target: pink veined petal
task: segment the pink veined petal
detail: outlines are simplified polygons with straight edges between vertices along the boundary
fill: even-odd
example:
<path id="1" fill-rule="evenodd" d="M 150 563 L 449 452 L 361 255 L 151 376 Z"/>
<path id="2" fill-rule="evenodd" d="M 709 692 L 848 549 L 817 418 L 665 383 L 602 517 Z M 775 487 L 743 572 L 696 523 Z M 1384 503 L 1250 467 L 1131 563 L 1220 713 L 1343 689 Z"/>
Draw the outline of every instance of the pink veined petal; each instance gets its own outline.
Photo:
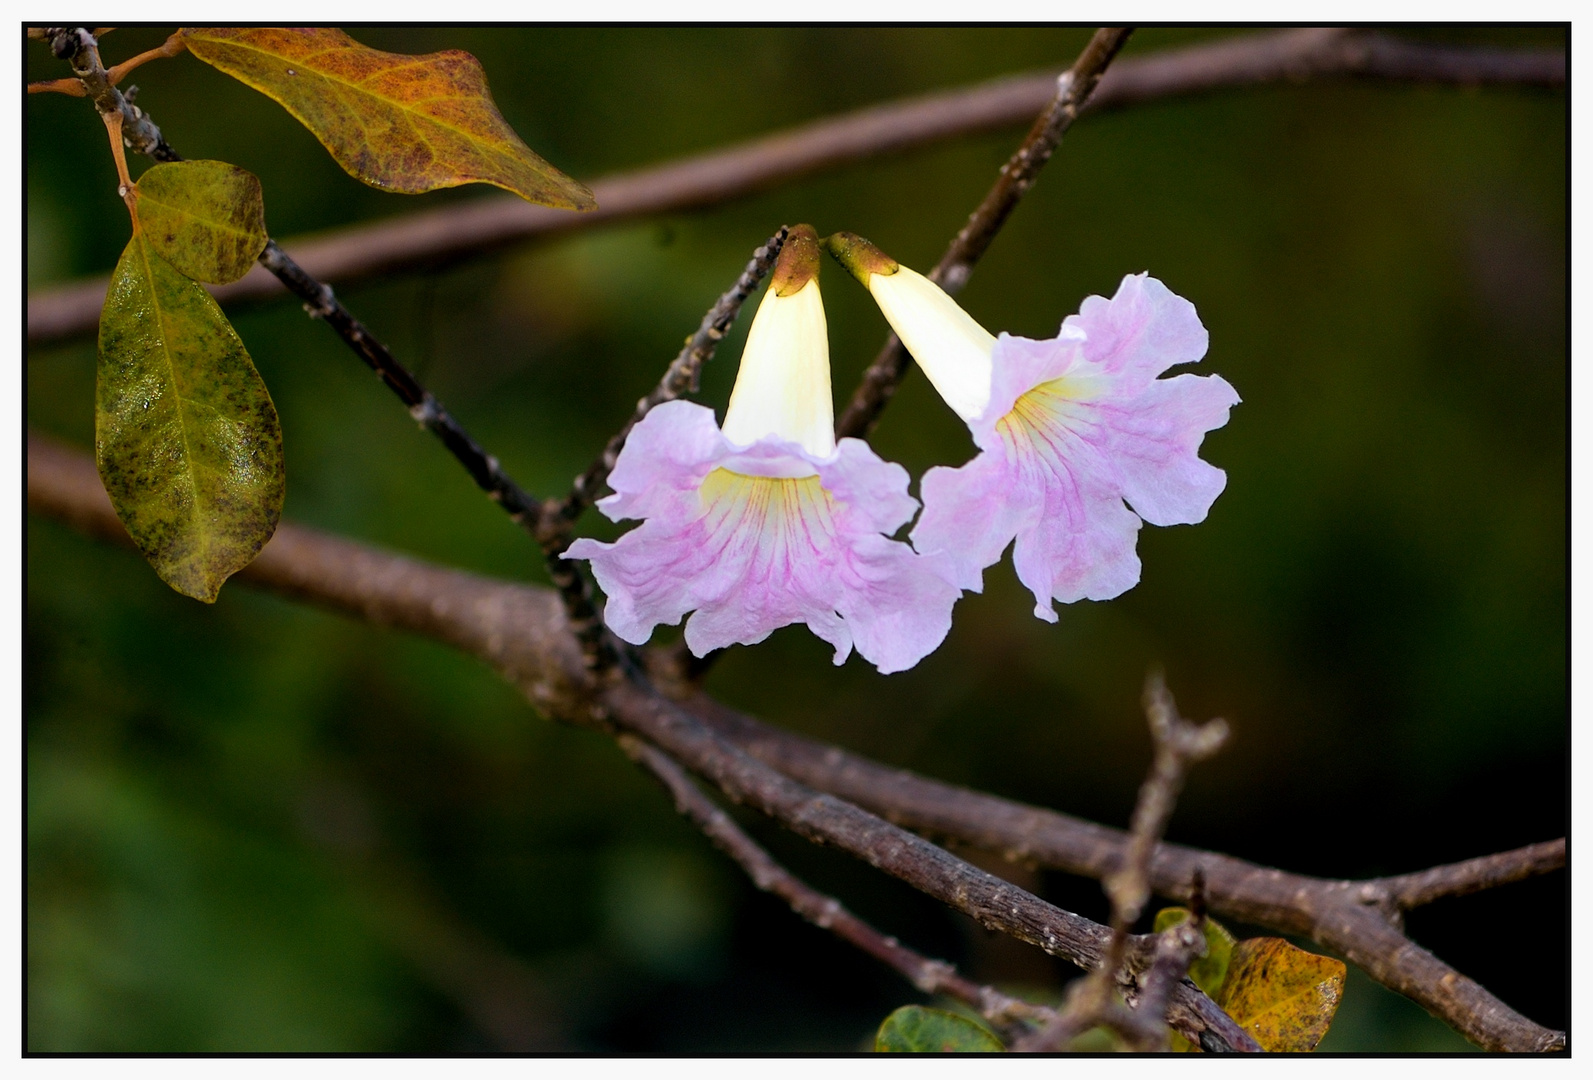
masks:
<path id="1" fill-rule="evenodd" d="M 922 557 L 881 533 L 910 519 L 918 504 L 906 494 L 907 472 L 882 460 L 863 442 L 844 439 L 831 459 L 816 459 L 794 444 L 770 438 L 748 447 L 734 447 L 713 428 L 716 445 L 706 446 L 698 407 L 689 405 L 626 446 L 615 469 L 617 496 L 604 501 L 612 516 L 631 516 L 644 505 L 647 520 L 611 545 L 583 538 L 570 546 L 567 557 L 588 559 L 608 599 L 604 621 L 624 640 L 640 645 L 659 623 L 673 624 L 689 614 L 684 637 L 696 656 L 736 643 L 755 644 L 781 626 L 801 622 L 836 649 L 835 663 L 842 663 L 853 647 L 885 673 L 910 667 L 940 644 L 949 630 L 951 608 L 959 594 L 942 559 Z M 654 456 L 647 462 L 627 460 L 635 447 Z"/>
<path id="2" fill-rule="evenodd" d="M 1231 407 L 1240 401 L 1232 386 L 1219 376 L 1184 375 L 1152 381 L 1141 394 L 1116 409 L 1106 430 L 1105 452 L 1116 465 L 1125 499 L 1147 522 L 1161 526 L 1202 522 L 1226 483 L 1226 473 L 1197 457 L 1205 433 L 1226 424 Z"/>
<path id="3" fill-rule="evenodd" d="M 607 481 L 615 493 L 598 501 L 597 506 L 611 520 L 648 517 L 660 511 L 664 503 L 686 491 L 693 491 L 714 460 L 723 455 L 725 443 L 711 409 L 691 402 L 677 400 L 657 405 L 632 429 Z"/>
<path id="4" fill-rule="evenodd" d="M 1054 339 L 1036 340 L 1004 333 L 999 335 L 992 356 L 992 387 L 990 400 L 984 413 L 969 425 L 976 442 L 981 448 L 992 449 L 1000 442 L 995 430 L 997 424 L 1012 409 L 1018 398 L 1037 385 L 1062 377 L 1083 362 L 1082 332 L 1064 326 L 1060 336 Z"/>
<path id="5" fill-rule="evenodd" d="M 1044 507 L 1043 493 L 1020 485 L 1005 453 L 985 451 L 957 470 L 937 465 L 926 472 L 920 483 L 925 508 L 909 537 L 917 551 L 926 555 L 941 553 L 948 559 L 954 582 L 965 591 L 982 592 L 982 570 L 1000 560 L 1003 551 L 1018 533 L 1037 524 Z"/>
<path id="6" fill-rule="evenodd" d="M 922 483 L 925 508 L 911 539 L 919 552 L 946 552 L 962 588 L 977 589 L 982 569 L 996 562 L 1010 539 L 1017 575 L 1036 597 L 1038 617 L 1056 621 L 1052 601 L 1107 600 L 1136 585 L 1141 571 L 1135 548 L 1142 517 L 1158 525 L 1201 521 L 1227 481 L 1224 473 L 1197 457 L 1205 432 L 1225 424 L 1238 395 L 1220 376 L 1155 378 L 1171 366 L 1203 357 L 1208 339 L 1192 305 L 1146 274 L 1126 276 L 1112 300 L 1092 296 L 1064 323 L 1059 338 L 1044 342 L 1001 334 L 992 353 L 993 383 L 989 409 L 969 426 L 982 453 L 959 469 L 930 469 Z"/>
<path id="7" fill-rule="evenodd" d="M 1117 496 L 1098 491 L 1066 492 L 1059 489 L 1048 492 L 1047 511 L 1037 527 L 1019 533 L 1014 544 L 1014 568 L 1020 580 L 1036 598 L 1035 615 L 1049 622 L 1057 621 L 1052 599 L 1070 603 L 1083 599 L 1107 601 L 1138 584 L 1141 566 L 1134 547 L 1141 521 Z"/>
<path id="8" fill-rule="evenodd" d="M 846 437 L 838 442 L 836 455 L 831 463 L 819 467 L 826 488 L 857 516 L 857 526 L 890 535 L 911 519 L 919 508 L 918 501 L 907 494 L 909 475 L 901 465 L 881 459 L 864 440 Z"/>
<path id="9" fill-rule="evenodd" d="M 1168 368 L 1177 364 L 1199 361 L 1206 353 L 1209 337 L 1192 303 L 1169 290 L 1162 282 L 1144 273 L 1125 277 L 1111 300 L 1094 295 L 1085 299 L 1079 313 L 1064 320 L 1063 327 L 1084 331 L 1083 358 L 1102 368 L 1104 374 L 1117 377 L 1118 394 L 1131 397 Z"/>

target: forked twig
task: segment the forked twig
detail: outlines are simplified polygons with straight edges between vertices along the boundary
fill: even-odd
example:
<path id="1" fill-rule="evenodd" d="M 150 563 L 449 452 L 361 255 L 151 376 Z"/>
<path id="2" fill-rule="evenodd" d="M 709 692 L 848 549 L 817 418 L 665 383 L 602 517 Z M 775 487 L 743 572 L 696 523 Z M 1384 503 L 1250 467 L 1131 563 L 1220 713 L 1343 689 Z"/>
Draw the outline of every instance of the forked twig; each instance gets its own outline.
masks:
<path id="1" fill-rule="evenodd" d="M 975 263 L 982 257 L 1023 196 L 1027 193 L 1101 80 L 1107 68 L 1132 32 L 1132 27 L 1104 27 L 1097 31 L 1071 68 L 1057 79 L 1056 93 L 1017 150 L 1000 171 L 999 178 L 927 276 L 953 296 L 965 285 Z M 836 425 L 837 437 L 866 437 L 907 372 L 909 355 L 893 333 L 865 374 Z"/>
<path id="2" fill-rule="evenodd" d="M 1192 961 L 1203 951 L 1204 875 L 1197 869 L 1191 887 L 1191 908 L 1196 916 L 1157 935 L 1150 963 L 1139 981 L 1127 966 L 1130 933 L 1151 894 L 1150 865 L 1155 846 L 1166 829 L 1189 767 L 1215 754 L 1227 739 L 1228 727 L 1220 718 L 1198 726 L 1182 719 L 1159 671 L 1147 677 L 1143 703 L 1154 745 L 1153 762 L 1136 800 L 1127 843 L 1118 866 L 1101 879 L 1112 910 L 1112 939 L 1104 962 L 1076 984 L 1055 1021 L 1014 1045 L 1014 1051 L 1041 1052 L 1063 1049 L 1082 1032 L 1098 1025 L 1109 1027 L 1136 1050 L 1167 1050 L 1166 1016 L 1174 985 L 1183 980 Z M 1117 996 L 1121 986 L 1137 997 L 1137 1008 L 1129 1008 Z"/>

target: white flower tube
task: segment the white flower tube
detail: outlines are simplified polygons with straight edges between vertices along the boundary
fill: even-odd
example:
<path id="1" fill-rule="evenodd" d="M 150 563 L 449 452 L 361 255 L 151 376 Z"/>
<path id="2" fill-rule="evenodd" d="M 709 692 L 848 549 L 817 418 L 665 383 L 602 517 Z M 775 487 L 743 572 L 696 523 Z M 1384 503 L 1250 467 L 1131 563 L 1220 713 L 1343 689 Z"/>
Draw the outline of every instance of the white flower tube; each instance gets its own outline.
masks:
<path id="1" fill-rule="evenodd" d="M 943 399 L 965 420 L 970 422 L 982 414 L 990 399 L 992 376 L 991 357 L 997 340 L 932 281 L 883 254 L 865 239 L 842 231 L 823 241 L 832 255 L 867 287 L 892 328 Z"/>
<path id="2" fill-rule="evenodd" d="M 751 326 L 721 431 L 733 444 L 750 445 L 769 435 L 797 443 L 815 457 L 826 458 L 835 453 L 833 409 L 826 321 L 819 291 L 817 237 L 812 227 L 803 225 L 791 230 L 764 298 Z"/>

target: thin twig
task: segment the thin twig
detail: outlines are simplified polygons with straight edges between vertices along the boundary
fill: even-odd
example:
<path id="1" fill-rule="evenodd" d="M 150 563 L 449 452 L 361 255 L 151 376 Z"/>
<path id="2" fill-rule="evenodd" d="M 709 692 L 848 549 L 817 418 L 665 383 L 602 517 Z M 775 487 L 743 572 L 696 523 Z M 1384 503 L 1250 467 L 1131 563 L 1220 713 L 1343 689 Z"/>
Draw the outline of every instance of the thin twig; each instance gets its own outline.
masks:
<path id="1" fill-rule="evenodd" d="M 114 86 L 118 85 L 127 74 L 146 63 L 155 59 L 175 57 L 185 50 L 186 44 L 180 32 L 173 34 L 161 45 L 141 53 L 108 69 L 107 78 L 110 84 Z M 96 39 L 101 35 L 95 34 Z"/>
<path id="2" fill-rule="evenodd" d="M 1080 1033 L 1097 1025 L 1109 1026 L 1137 1050 L 1166 1050 L 1166 1013 L 1174 984 L 1183 979 L 1203 944 L 1204 875 L 1197 871 L 1191 887 L 1196 918 L 1159 934 L 1155 952 L 1135 1009 L 1126 1009 L 1114 996 L 1119 985 L 1134 986 L 1134 980 L 1123 970 L 1131 931 L 1151 893 L 1149 861 L 1166 828 L 1189 766 L 1218 752 L 1228 736 L 1227 724 L 1219 719 L 1197 726 L 1182 719 L 1160 673 L 1153 671 L 1146 681 L 1143 704 L 1153 741 L 1153 760 L 1132 812 L 1129 838 L 1118 867 L 1101 879 L 1112 911 L 1112 939 L 1104 962 L 1071 995 L 1056 1021 L 1013 1046 L 1014 1051 L 1043 1052 L 1063 1048 Z"/>
<path id="3" fill-rule="evenodd" d="M 570 495 L 561 500 L 551 500 L 543 505 L 542 524 L 545 546 L 562 538 L 567 547 L 570 527 L 601 493 L 630 432 L 655 406 L 698 390 L 701 367 L 711 359 L 745 302 L 772 267 L 783 246 L 789 228 L 782 226 L 765 244 L 757 248 L 739 278 L 705 314 L 696 332 L 690 336 L 655 388 L 637 402 L 635 410 L 590 466 L 574 480 Z"/>
<path id="4" fill-rule="evenodd" d="M 1382 890 L 1397 909 L 1405 911 L 1445 898 L 1467 895 L 1563 868 L 1566 860 L 1566 841 L 1561 839 L 1526 846 L 1509 851 L 1437 867 L 1415 873 L 1380 878 L 1368 883 Z"/>
<path id="5" fill-rule="evenodd" d="M 127 147 L 161 162 L 179 160 L 178 156 L 165 142 L 158 127 L 137 107 L 131 104 L 110 80 L 99 56 L 96 37 L 83 27 L 53 27 L 46 30 L 54 54 L 67 62 L 102 116 L 118 114 L 122 117 L 121 133 Z M 93 322 L 97 323 L 99 305 L 95 305 Z"/>
<path id="6" fill-rule="evenodd" d="M 1062 138 L 1100 82 L 1105 71 L 1133 29 L 1108 26 L 1097 31 L 1069 71 L 1058 77 L 1056 93 L 1015 153 L 1000 170 L 999 178 L 927 276 L 953 296 L 963 288 L 975 263 L 984 254 L 1022 197 L 1030 189 Z M 865 374 L 836 425 L 837 437 L 867 437 L 907 372 L 910 356 L 893 333 Z"/>
<path id="7" fill-rule="evenodd" d="M 376 336 L 337 299 L 331 287 L 313 278 L 273 241 L 267 242 L 257 261 L 304 303 L 307 314 L 325 321 L 347 345 L 393 391 L 421 427 L 431 432 L 466 470 L 478 487 L 534 539 L 539 539 L 540 502 L 522 488 L 503 470 L 497 458 L 486 451 Z M 167 161 L 183 160 L 160 136 L 159 129 L 137 108 L 126 103 L 103 67 L 93 38 L 83 27 L 55 29 L 51 39 L 56 53 L 68 60 L 109 127 L 120 125 L 128 146 Z M 550 576 L 566 603 L 571 626 L 585 645 L 590 668 L 597 669 L 612 663 L 617 649 L 601 625 L 588 584 L 575 565 L 547 552 Z M 125 194 L 128 181 L 119 143 L 113 142 Z M 127 136 L 128 117 L 132 117 L 134 136 Z"/>
<path id="8" fill-rule="evenodd" d="M 948 962 L 930 959 L 874 928 L 843 907 L 839 901 L 812 888 L 779 864 L 698 787 L 672 758 L 636 736 L 622 735 L 617 739 L 622 750 L 656 777 L 670 792 L 680 813 L 699 827 L 717 846 L 741 866 L 758 889 L 779 896 L 803 919 L 833 934 L 893 968 L 924 994 L 944 994 L 975 1008 L 986 1019 L 1001 1028 L 1027 1030 L 1025 1025 L 1046 1023 L 1055 1015 L 1052 1009 L 1028 1003 L 962 977 Z"/>
<path id="9" fill-rule="evenodd" d="M 394 273 L 489 253 L 526 239 L 667 212 L 718 204 L 820 171 L 976 133 L 998 130 L 1032 119 L 1055 93 L 1056 72 L 1020 76 L 875 106 L 769 134 L 731 147 L 632 172 L 600 178 L 589 184 L 601 207 L 596 211 L 574 216 L 508 196 L 496 196 L 286 241 L 285 245 L 312 277 L 341 284 L 370 275 Z M 1297 29 L 1249 34 L 1115 61 L 1084 110 L 1089 113 L 1221 90 L 1346 76 L 1457 85 L 1564 86 L 1567 67 L 1564 49 L 1492 49 L 1403 42 L 1378 33 L 1324 29 Z M 42 344 L 94 332 L 108 281 L 102 277 L 41 291 L 28 297 L 29 344 Z M 223 305 L 281 295 L 282 285 L 262 270 L 212 291 Z"/>
<path id="10" fill-rule="evenodd" d="M 28 94 L 47 92 L 61 93 L 66 95 L 79 97 L 86 96 L 86 91 L 81 81 L 73 76 L 59 79 L 34 82 L 28 84 L 27 89 Z"/>
<path id="11" fill-rule="evenodd" d="M 1129 841 L 1119 867 L 1101 880 L 1112 905 L 1114 927 L 1127 931 L 1137 921 L 1151 893 L 1150 862 L 1155 848 L 1165 831 L 1189 766 L 1216 754 L 1228 737 L 1228 726 L 1219 718 L 1198 726 L 1182 719 L 1159 671 L 1148 676 L 1143 701 L 1155 748 L 1151 770 L 1140 790 L 1130 824 Z"/>
<path id="12" fill-rule="evenodd" d="M 548 716 L 574 723 L 601 723 L 612 702 L 595 711 L 580 649 L 568 630 L 562 606 L 554 592 L 442 568 L 286 523 L 239 579 L 373 623 L 406 629 L 451 645 L 494 666 Z M 1339 952 L 1382 984 L 1415 1000 L 1484 1049 L 1523 1052 L 1564 1049 L 1566 1033 L 1539 1026 L 1408 939 L 1374 902 L 1381 892 L 1374 883 L 1327 880 L 1266 868 L 1225 855 L 1166 843 L 1156 846 L 1150 865 L 1151 888 L 1163 896 L 1188 901 L 1193 873 L 1204 868 L 1213 913 L 1282 933 L 1304 935 Z M 804 784 L 814 806 L 824 793 L 857 804 L 906 827 L 1097 880 L 1121 866 L 1128 836 L 1119 830 L 921 777 L 758 722 L 696 694 L 687 703 L 693 715 L 727 743 Z M 81 531 L 130 546 L 88 455 L 30 434 L 27 473 L 29 508 L 66 521 Z M 1180 1013 L 1191 998 L 1176 990 L 1168 1012 Z M 1180 1017 L 1192 1029 L 1202 1021 Z"/>

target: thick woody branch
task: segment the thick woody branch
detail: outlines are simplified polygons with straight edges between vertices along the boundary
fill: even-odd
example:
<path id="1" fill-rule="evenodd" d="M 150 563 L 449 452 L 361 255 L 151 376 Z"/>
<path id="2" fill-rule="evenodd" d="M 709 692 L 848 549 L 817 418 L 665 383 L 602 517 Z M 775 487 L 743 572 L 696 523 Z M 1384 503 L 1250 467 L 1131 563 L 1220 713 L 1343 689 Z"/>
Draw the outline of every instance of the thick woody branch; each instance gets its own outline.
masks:
<path id="1" fill-rule="evenodd" d="M 483 579 L 285 524 L 240 579 L 375 623 L 422 633 L 486 660 L 549 714 L 572 722 L 602 722 L 591 710 L 592 685 L 562 606 L 550 590 Z M 1155 848 L 1149 871 L 1154 892 L 1187 901 L 1194 872 L 1204 870 L 1212 913 L 1289 934 L 1300 934 L 1339 951 L 1381 983 L 1410 997 L 1485 1049 L 1526 1052 L 1564 1048 L 1565 1034 L 1535 1024 L 1409 940 L 1391 920 L 1389 896 L 1379 882 L 1331 881 L 1267 868 L 1225 855 L 1164 843 Z M 816 800 L 820 791 L 914 830 L 1098 880 L 1120 866 L 1127 841 L 1123 831 L 921 777 L 767 725 L 697 695 L 684 702 L 700 723 L 738 751 L 740 768 L 753 758 L 791 779 Z M 94 535 L 127 543 L 88 455 L 30 436 L 27 473 L 30 507 Z M 691 766 L 677 747 L 640 728 L 636 732 Z M 1553 858 L 1522 860 L 1535 873 L 1555 868 Z M 1177 1023 L 1183 1003 L 1176 992 L 1168 1014 Z M 881 834 L 889 845 L 910 833 Z"/>
<path id="2" fill-rule="evenodd" d="M 1056 93 L 1017 150 L 1000 171 L 998 179 L 928 276 L 952 296 L 962 289 L 975 263 L 981 258 L 1051 156 L 1064 135 L 1098 86 L 1106 69 L 1131 33 L 1131 28 L 1107 27 L 1098 30 L 1070 69 L 1058 77 Z M 894 333 L 865 373 L 860 384 L 836 424 L 837 437 L 867 437 L 906 372 L 910 356 Z"/>
<path id="3" fill-rule="evenodd" d="M 1157 845 L 1149 865 L 1153 892 L 1171 899 L 1187 901 L 1193 874 L 1204 872 L 1210 909 L 1216 915 L 1285 933 L 1303 935 L 1350 958 L 1377 981 L 1409 997 L 1484 1049 L 1529 1052 L 1563 1048 L 1564 1034 L 1533 1023 L 1405 937 L 1393 921 L 1397 912 L 1379 881 L 1330 880 L 1285 872 L 1217 853 L 1166 843 Z M 927 835 L 950 839 L 1021 861 L 1100 880 L 1120 866 L 1128 839 L 1121 830 L 918 776 L 757 721 L 699 694 L 688 705 L 728 738 L 780 770 Z M 1552 861 L 1524 861 L 1535 873 L 1556 869 Z"/>
<path id="4" fill-rule="evenodd" d="M 739 864 L 760 890 L 777 895 L 805 920 L 832 933 L 894 969 L 923 993 L 950 996 L 978 1010 L 988 1021 L 1005 1028 L 1048 1021 L 1053 1011 L 1016 999 L 962 977 L 950 963 L 930 959 L 888 937 L 847 910 L 835 899 L 818 892 L 786 870 L 695 785 L 672 758 L 635 736 L 623 735 L 617 740 L 625 753 L 650 772 L 670 791 L 679 812 L 699 827 L 722 850 Z"/>
<path id="5" fill-rule="evenodd" d="M 1004 129 L 1033 118 L 1055 94 L 1057 72 L 1015 77 L 881 105 L 781 131 L 724 149 L 591 182 L 599 210 L 572 216 L 505 195 L 289 241 L 285 245 L 310 276 L 341 284 L 370 275 L 398 272 L 473 256 L 536 237 L 651 215 L 715 205 L 828 169 L 973 134 Z M 1407 43 L 1382 34 L 1330 29 L 1302 29 L 1259 33 L 1116 61 L 1084 109 L 1090 112 L 1227 89 L 1340 77 L 1354 77 L 1464 85 L 1564 86 L 1568 65 L 1561 49 L 1502 50 Z M 98 278 L 37 293 L 28 300 L 28 343 L 37 345 L 94 332 L 108 279 Z M 283 286 L 263 269 L 213 291 L 223 304 L 281 296 Z"/>
<path id="6" fill-rule="evenodd" d="M 378 551 L 286 524 L 239 578 L 373 621 L 420 631 L 487 659 L 553 718 L 639 736 L 740 802 L 753 807 L 810 840 L 838 848 L 902 880 L 982 923 L 1089 969 L 1099 964 L 1110 936 L 1108 928 L 1057 907 L 844 800 L 812 789 L 746 754 L 687 711 L 632 678 L 596 687 L 570 635 L 562 608 L 545 590 L 498 583 Z M 35 438 L 29 450 L 30 504 L 110 538 L 120 527 L 87 458 Z M 1257 1050 L 1253 1040 L 1196 988 L 1182 986 L 1175 992 L 1168 1020 L 1188 1039 L 1221 1049 Z"/>

